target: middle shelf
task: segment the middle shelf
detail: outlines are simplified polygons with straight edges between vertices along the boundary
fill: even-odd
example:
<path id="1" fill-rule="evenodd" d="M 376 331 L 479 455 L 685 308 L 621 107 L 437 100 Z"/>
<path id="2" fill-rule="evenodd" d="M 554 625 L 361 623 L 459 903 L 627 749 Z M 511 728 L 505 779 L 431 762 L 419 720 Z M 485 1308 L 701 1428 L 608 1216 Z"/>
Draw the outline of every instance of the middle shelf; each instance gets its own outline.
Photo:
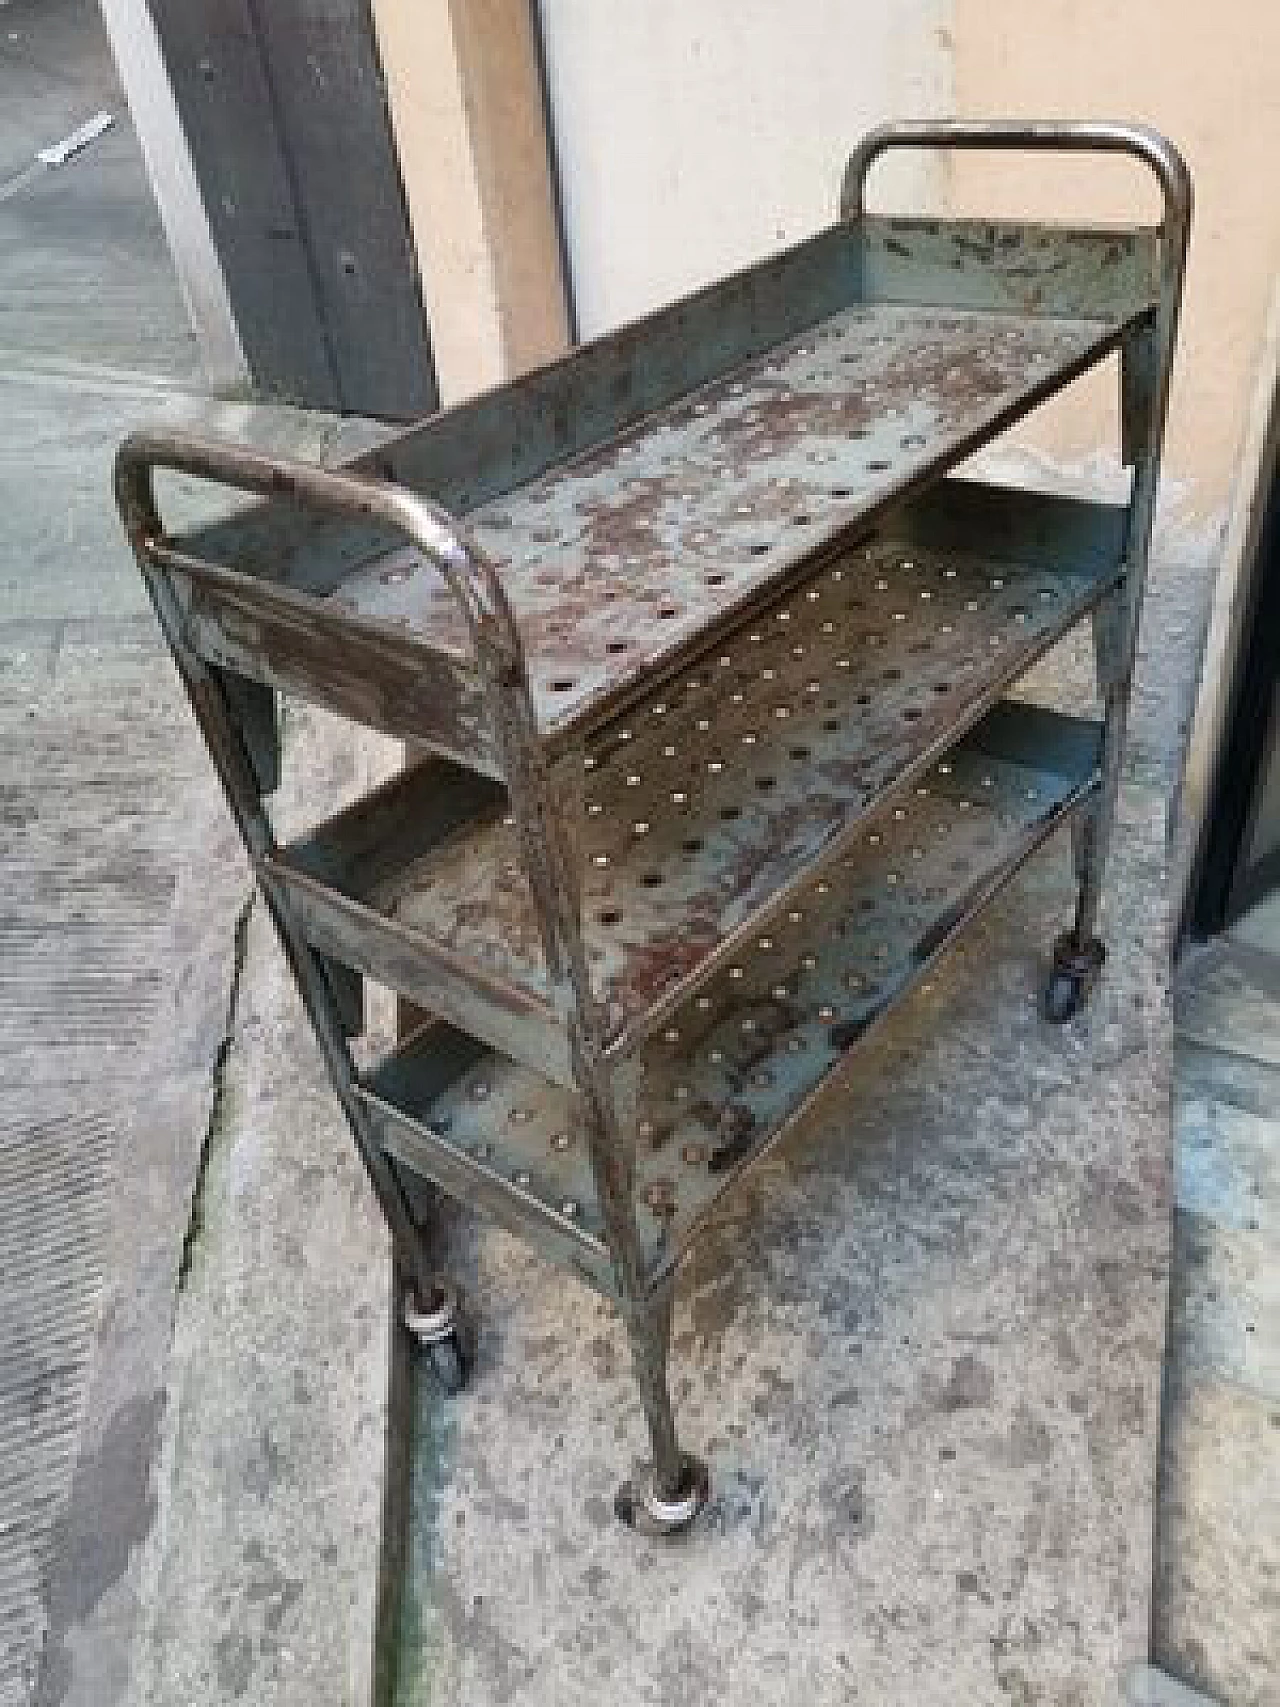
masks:
<path id="1" fill-rule="evenodd" d="M 840 554 L 596 737 L 583 754 L 578 815 L 585 939 L 597 998 L 606 1005 L 612 1049 L 631 1051 L 777 907 L 817 860 L 831 856 L 864 816 L 946 750 L 1040 654 L 1099 602 L 1120 575 L 1124 514 L 1109 507 L 952 481 L 907 507 L 862 545 Z M 562 1084 L 574 1083 L 563 1021 L 553 1006 L 533 907 L 501 787 L 443 760 L 428 758 L 282 852 L 263 873 L 286 887 L 314 946 Z"/>

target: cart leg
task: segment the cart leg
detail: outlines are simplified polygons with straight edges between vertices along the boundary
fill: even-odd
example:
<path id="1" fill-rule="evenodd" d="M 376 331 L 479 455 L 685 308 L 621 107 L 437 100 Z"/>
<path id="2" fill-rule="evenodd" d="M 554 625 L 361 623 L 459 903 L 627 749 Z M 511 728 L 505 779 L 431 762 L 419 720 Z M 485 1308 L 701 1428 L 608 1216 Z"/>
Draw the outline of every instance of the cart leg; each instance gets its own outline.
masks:
<path id="1" fill-rule="evenodd" d="M 150 566 L 143 547 L 135 545 L 140 569 L 256 878 L 258 890 L 271 917 L 359 1155 L 386 1220 L 396 1254 L 429 1312 L 445 1308 L 449 1292 L 434 1277 L 421 1233 L 392 1163 L 381 1151 L 354 1090 L 355 1070 L 347 1043 L 344 1004 L 335 990 L 333 966 L 313 949 L 286 896 L 265 875 L 264 864 L 276 851 L 274 833 L 263 802 L 261 782 L 274 780 L 274 761 L 263 740 L 248 739 L 228 693 L 229 673 L 208 667 L 188 646 L 181 616 L 167 581 Z M 268 725 L 260 695 L 245 693 L 238 702 L 252 708 L 261 735 Z M 438 1354 L 463 1381 L 467 1372 L 464 1358 L 451 1359 L 448 1348 Z M 152 512 L 140 532 L 159 534 L 160 524 Z M 261 749 L 256 769 L 252 753 L 255 745 Z"/>
<path id="2" fill-rule="evenodd" d="M 689 1526 L 709 1500 L 709 1473 L 703 1462 L 680 1451 L 666 1376 L 671 1332 L 673 1293 L 669 1283 L 656 1298 L 630 1305 L 626 1318 L 634 1368 L 651 1444 L 652 1459 L 623 1483 L 615 1498 L 615 1513 L 623 1522 L 647 1535 L 664 1536 L 676 1534 Z"/>
<path id="3" fill-rule="evenodd" d="M 1127 717 L 1128 679 L 1109 690 L 1105 705 L 1100 786 L 1093 800 L 1078 814 L 1072 825 L 1073 857 L 1079 889 L 1073 926 L 1055 940 L 1051 968 L 1044 998 L 1045 1016 L 1053 1023 L 1062 1024 L 1079 1012 L 1088 998 L 1105 962 L 1105 946 L 1096 932 L 1102 883 L 1114 822 Z"/>

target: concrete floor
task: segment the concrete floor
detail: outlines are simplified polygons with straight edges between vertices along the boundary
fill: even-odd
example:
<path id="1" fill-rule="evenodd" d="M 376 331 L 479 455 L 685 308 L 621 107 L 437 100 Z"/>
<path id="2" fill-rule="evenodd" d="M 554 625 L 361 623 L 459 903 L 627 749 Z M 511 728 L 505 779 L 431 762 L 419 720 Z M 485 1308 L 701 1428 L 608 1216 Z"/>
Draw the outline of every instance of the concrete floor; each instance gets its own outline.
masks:
<path id="1" fill-rule="evenodd" d="M 410 1392 L 412 1525 L 391 1691 L 400 1702 L 818 1700 L 1107 1703 L 1146 1653 L 1227 1700 L 1270 1702 L 1276 1558 L 1257 1541 L 1275 1484 L 1273 1280 L 1258 1256 L 1270 1154 L 1257 1134 L 1274 1086 L 1223 1065 L 1222 1025 L 1260 1011 L 1239 963 L 1195 986 L 1224 1003 L 1200 1078 L 1179 1077 L 1200 1166 L 1180 1169 L 1174 1347 L 1191 1347 L 1168 1384 L 1154 1596 L 1151 1559 L 1170 1208 L 1169 1022 L 1158 928 L 1164 813 L 1185 706 L 1207 550 L 1166 528 L 1148 621 L 1108 923 L 1113 959 L 1094 1008 L 1067 1032 L 1046 1032 L 1032 1008 L 1043 950 L 1071 897 L 1063 849 L 1043 855 L 924 995 L 879 1035 L 770 1169 L 728 1209 L 681 1295 L 674 1369 L 682 1427 L 713 1462 L 717 1500 L 705 1526 L 669 1552 L 636 1543 L 607 1514 L 612 1487 L 641 1441 L 619 1333 L 591 1299 L 499 1237 L 454 1220 L 442 1228 L 480 1305 L 481 1355 L 474 1389 L 448 1407 L 423 1383 Z M 0 731 L 10 783 L 0 834 L 7 884 L 0 1192 L 6 1311 L 1 1326 L 0 1703 L 352 1703 L 369 1698 L 388 1349 L 386 1248 L 274 948 L 255 910 L 218 799 L 106 501 L 109 452 L 127 427 L 160 418 L 331 458 L 369 437 L 368 427 L 212 404 L 191 394 L 194 357 L 94 12 L 83 0 L 12 0 L 0 13 L 0 397 L 10 431 L 1 450 Z M 292 812 L 304 814 L 361 784 L 383 757 L 306 713 L 288 725 Z M 59 178 L 28 172 L 30 155 L 102 105 L 122 123 Z M 1225 1224 L 1220 1171 L 1254 1182 L 1256 1229 Z M 1081 646 L 1063 666 L 1076 690 L 1089 673 Z M 81 1261 L 61 1262 L 73 1226 Z"/>
<path id="2" fill-rule="evenodd" d="M 1147 1654 L 1152 1506 L 1168 1249 L 1168 1025 L 1159 955 L 1145 935 L 1152 889 L 1159 887 L 1160 802 L 1131 791 L 1108 917 L 1114 968 L 1089 1018 L 1066 1033 L 1047 1030 L 1034 1006 L 1047 935 L 1069 907 L 1070 883 L 1060 849 L 1037 864 L 922 996 L 888 1025 L 757 1181 L 728 1205 L 678 1297 L 673 1375 L 684 1433 L 711 1461 L 716 1494 L 703 1524 L 667 1551 L 621 1531 L 609 1510 L 613 1487 L 642 1445 L 622 1336 L 603 1307 L 499 1236 L 460 1229 L 461 1262 L 484 1330 L 474 1389 L 448 1405 L 419 1385 L 412 1560 L 398 1702 L 621 1702 L 1094 1702 L 1118 1699 L 1123 1677 Z"/>
<path id="3" fill-rule="evenodd" d="M 195 392 L 195 352 L 96 10 L 90 0 L 12 0 L 0 12 L 0 512 L 5 517 L 0 555 L 0 855 L 5 875 L 0 928 L 0 1522 L 0 1703 L 135 1703 L 138 1658 L 166 1603 L 160 1570 L 184 1374 L 195 1359 L 177 1327 L 183 1286 L 199 1284 L 194 1215 L 212 1131 L 219 1125 L 246 869 L 110 503 L 110 456 L 127 430 L 148 423 L 178 423 L 324 458 L 369 441 L 369 426 L 215 403 Z M 117 125 L 63 169 L 33 166 L 34 155 L 102 106 Z M 377 1526 L 362 1544 L 354 1510 L 328 1495 L 347 1570 L 362 1582 L 376 1574 Z M 306 1607 L 317 1626 L 334 1620 L 322 1578 Z M 374 1345 L 367 1368 L 370 1390 L 381 1405 L 386 1363 Z M 202 1556 L 198 1532 L 180 1537 L 184 1557 Z M 333 1247 L 315 1246 L 317 1262 L 334 1268 Z M 261 1572 L 238 1589 L 261 1594 Z"/>
<path id="4" fill-rule="evenodd" d="M 1280 1699 L 1280 899 L 1278 892 L 1211 945 L 1187 952 L 1177 979 L 1174 1118 L 1176 1149 L 1175 1279 L 1171 1302 L 1159 1492 L 1153 1651 L 1162 1666 L 1232 1707 L 1270 1707 Z"/>

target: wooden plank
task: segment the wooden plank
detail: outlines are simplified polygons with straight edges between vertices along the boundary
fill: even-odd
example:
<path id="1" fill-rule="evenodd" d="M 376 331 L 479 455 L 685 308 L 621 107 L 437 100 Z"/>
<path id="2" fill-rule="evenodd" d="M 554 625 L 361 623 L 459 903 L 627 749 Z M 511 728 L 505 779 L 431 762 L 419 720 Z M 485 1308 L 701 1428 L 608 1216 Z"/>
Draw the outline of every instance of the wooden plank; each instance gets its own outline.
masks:
<path id="1" fill-rule="evenodd" d="M 260 45 L 321 323 L 327 343 L 340 410 L 407 420 L 435 411 L 438 401 L 418 274 L 374 42 L 368 0 L 272 0 L 253 9 Z"/>
<path id="2" fill-rule="evenodd" d="M 341 407 L 336 377 L 327 346 L 297 207 L 250 0 L 216 0 L 194 7 L 184 0 L 150 0 L 153 18 L 230 296 L 242 346 L 255 383 L 267 393 L 329 410 Z"/>
<path id="3" fill-rule="evenodd" d="M 411 419 L 436 407 L 436 390 L 411 243 L 365 0 L 216 0 L 194 7 L 177 0 L 151 0 L 152 13 L 250 372 L 261 391 L 314 407 Z"/>

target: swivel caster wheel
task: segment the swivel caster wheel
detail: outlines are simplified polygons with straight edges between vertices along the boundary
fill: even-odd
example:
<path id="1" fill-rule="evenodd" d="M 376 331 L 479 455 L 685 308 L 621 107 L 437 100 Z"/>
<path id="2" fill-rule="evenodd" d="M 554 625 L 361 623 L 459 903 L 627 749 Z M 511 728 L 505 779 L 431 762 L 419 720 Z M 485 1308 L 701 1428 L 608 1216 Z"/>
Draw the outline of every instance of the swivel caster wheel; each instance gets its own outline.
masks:
<path id="1" fill-rule="evenodd" d="M 652 1537 L 669 1537 L 680 1533 L 689 1527 L 707 1504 L 710 1496 L 710 1478 L 708 1468 L 702 1461 L 687 1454 L 682 1454 L 682 1472 L 680 1489 L 674 1497 L 664 1498 L 657 1491 L 651 1466 L 644 1466 L 622 1484 L 615 1497 L 614 1510 L 618 1519 L 641 1534 Z"/>
<path id="2" fill-rule="evenodd" d="M 1105 947 L 1096 937 L 1081 945 L 1077 944 L 1072 933 L 1066 933 L 1054 943 L 1052 968 L 1044 993 L 1044 1015 L 1051 1024 L 1063 1024 L 1075 1016 L 1084 1006 L 1098 977 L 1105 959 Z"/>
<path id="3" fill-rule="evenodd" d="M 426 1308 L 422 1305 L 415 1290 L 411 1286 L 405 1293 L 402 1310 L 404 1324 L 423 1351 L 436 1381 L 446 1395 L 454 1396 L 464 1389 L 469 1379 L 473 1362 L 473 1349 L 457 1293 L 451 1289 L 438 1288 Z"/>

